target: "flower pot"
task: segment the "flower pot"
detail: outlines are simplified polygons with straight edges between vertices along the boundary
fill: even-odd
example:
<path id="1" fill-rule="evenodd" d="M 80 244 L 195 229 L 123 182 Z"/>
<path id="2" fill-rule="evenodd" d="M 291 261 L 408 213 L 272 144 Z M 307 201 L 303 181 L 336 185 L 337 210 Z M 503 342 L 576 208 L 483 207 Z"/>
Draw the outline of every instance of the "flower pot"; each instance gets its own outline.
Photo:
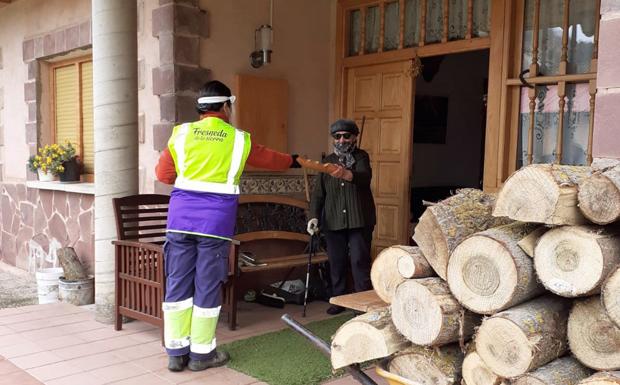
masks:
<path id="1" fill-rule="evenodd" d="M 40 169 L 38 169 L 37 172 L 39 181 L 52 181 L 56 178 L 55 177 L 51 172 L 44 172 Z"/>
<path id="2" fill-rule="evenodd" d="M 59 298 L 61 302 L 70 303 L 77 306 L 80 306 L 94 303 L 94 276 L 90 274 L 87 278 L 75 280 L 65 280 L 63 276 L 58 278 L 58 288 Z"/>
<path id="3" fill-rule="evenodd" d="M 76 158 L 74 158 L 68 161 L 63 162 L 64 171 L 59 174 L 60 180 L 62 182 L 71 182 L 80 180 L 80 166 Z"/>

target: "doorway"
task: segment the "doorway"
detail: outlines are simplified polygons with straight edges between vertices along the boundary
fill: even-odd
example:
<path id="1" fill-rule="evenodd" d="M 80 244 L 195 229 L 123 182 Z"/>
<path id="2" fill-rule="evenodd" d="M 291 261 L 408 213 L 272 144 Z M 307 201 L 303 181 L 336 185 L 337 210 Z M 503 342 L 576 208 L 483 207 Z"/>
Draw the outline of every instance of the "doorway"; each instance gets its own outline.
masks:
<path id="1" fill-rule="evenodd" d="M 424 201 L 435 202 L 450 196 L 456 189 L 465 187 L 482 188 L 484 160 L 484 143 L 486 123 L 486 102 L 489 68 L 489 50 L 481 50 L 460 53 L 426 57 L 421 59 L 423 68 L 415 83 L 412 150 L 412 162 L 410 182 L 410 206 L 412 226 L 416 223 L 426 207 Z"/>

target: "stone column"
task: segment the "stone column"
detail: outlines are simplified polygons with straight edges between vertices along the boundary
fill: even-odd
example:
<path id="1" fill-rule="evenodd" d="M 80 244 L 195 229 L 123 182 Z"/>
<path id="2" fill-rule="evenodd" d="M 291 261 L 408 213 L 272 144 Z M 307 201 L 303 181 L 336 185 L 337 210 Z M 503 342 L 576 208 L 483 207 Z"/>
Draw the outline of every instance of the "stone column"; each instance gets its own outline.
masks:
<path id="1" fill-rule="evenodd" d="M 111 243 L 116 237 L 116 227 L 112 202 L 112 198 L 138 193 L 138 100 L 137 77 L 137 1 L 117 0 L 92 0 L 93 90 L 95 162 L 95 287 L 96 319 L 101 322 L 111 323 L 114 319 L 114 249 Z"/>
<path id="2" fill-rule="evenodd" d="M 611 158 L 620 159 L 620 138 L 618 134 L 620 118 L 620 79 L 620 40 L 618 36 L 620 32 L 620 3 L 616 0 L 601 0 L 601 13 L 599 43 L 598 60 L 597 86 L 593 143 L 593 158 Z"/>

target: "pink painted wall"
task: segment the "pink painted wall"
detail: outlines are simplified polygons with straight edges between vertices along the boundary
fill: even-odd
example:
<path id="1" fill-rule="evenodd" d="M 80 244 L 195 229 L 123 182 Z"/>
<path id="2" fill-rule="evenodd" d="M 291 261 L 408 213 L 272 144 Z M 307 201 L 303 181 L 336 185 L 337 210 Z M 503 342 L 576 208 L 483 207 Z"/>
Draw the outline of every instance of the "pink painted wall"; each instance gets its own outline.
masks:
<path id="1" fill-rule="evenodd" d="M 599 45 L 596 104 L 593 139 L 593 157 L 598 158 L 611 158 L 620 159 L 620 38 L 620 3 L 616 0 L 603 0 L 601 4 L 601 15 Z"/>

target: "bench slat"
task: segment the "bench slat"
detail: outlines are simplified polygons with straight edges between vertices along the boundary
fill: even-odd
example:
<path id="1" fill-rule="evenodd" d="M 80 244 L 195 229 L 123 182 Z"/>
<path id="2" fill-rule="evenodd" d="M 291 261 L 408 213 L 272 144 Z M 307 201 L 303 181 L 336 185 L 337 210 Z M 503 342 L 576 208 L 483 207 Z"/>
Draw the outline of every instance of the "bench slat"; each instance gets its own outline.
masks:
<path id="1" fill-rule="evenodd" d="M 288 268 L 302 266 L 306 266 L 308 259 L 308 255 L 289 256 L 284 258 L 271 258 L 264 260 L 267 265 L 257 266 L 243 266 L 239 268 L 243 273 L 249 273 L 270 270 Z M 314 264 L 321 263 L 327 261 L 327 255 L 323 253 L 313 256 L 311 263 Z"/>

